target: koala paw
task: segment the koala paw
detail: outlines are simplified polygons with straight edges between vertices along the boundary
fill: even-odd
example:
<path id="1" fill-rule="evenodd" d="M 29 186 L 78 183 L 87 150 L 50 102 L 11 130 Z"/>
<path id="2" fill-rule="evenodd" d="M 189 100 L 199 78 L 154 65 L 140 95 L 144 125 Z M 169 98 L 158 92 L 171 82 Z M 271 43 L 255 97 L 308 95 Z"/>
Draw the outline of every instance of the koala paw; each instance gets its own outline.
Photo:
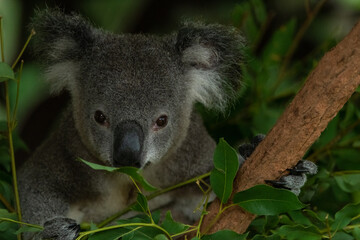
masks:
<path id="1" fill-rule="evenodd" d="M 258 134 L 260 135 L 257 135 L 252 139 L 250 143 L 245 143 L 239 146 L 238 151 L 241 157 L 245 160 L 249 157 L 258 145 L 265 137 L 266 136 L 262 134 Z"/>
<path id="2" fill-rule="evenodd" d="M 295 167 L 291 169 L 287 169 L 289 172 L 289 174 L 281 177 L 279 180 L 266 180 L 266 182 L 274 186 L 274 187 L 287 189 L 291 191 L 297 195 L 299 195 L 301 187 L 306 183 L 307 179 L 306 174 L 313 175 L 317 173 L 317 166 L 312 162 L 305 160 L 300 160 Z M 241 145 L 238 149 L 240 156 L 239 155 L 240 162 L 246 160 L 250 156 L 257 146 L 265 137 L 265 135 L 260 134 L 255 136 L 250 143 L 246 143 Z"/>
<path id="3" fill-rule="evenodd" d="M 295 167 L 291 169 L 286 169 L 289 171 L 289 175 L 282 176 L 279 180 L 267 180 L 266 182 L 274 186 L 275 187 L 287 189 L 292 191 L 294 194 L 299 195 L 301 187 L 306 183 L 307 179 L 307 178 L 306 174 L 313 175 L 317 173 L 317 165 L 314 163 L 310 161 L 304 160 L 300 160 Z"/>
<path id="4" fill-rule="evenodd" d="M 72 219 L 61 217 L 56 217 L 44 223 L 44 229 L 42 233 L 41 232 L 42 238 L 43 239 L 64 240 L 75 240 L 78 235 L 80 231 L 80 225 L 76 223 L 76 221 Z"/>

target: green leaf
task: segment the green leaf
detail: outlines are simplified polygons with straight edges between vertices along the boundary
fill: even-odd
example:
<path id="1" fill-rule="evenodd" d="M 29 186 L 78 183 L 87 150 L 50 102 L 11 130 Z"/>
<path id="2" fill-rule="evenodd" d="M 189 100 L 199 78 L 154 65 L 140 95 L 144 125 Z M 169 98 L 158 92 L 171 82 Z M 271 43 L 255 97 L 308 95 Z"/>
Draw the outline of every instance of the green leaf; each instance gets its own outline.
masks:
<path id="1" fill-rule="evenodd" d="M 9 222 L 10 221 L 1 220 L 2 219 L 8 219 L 17 220 L 17 215 L 14 213 L 10 213 L 5 209 L 0 209 L 0 227 L 0 231 L 5 231 L 10 228 L 14 226 L 17 226 L 17 223 Z"/>
<path id="2" fill-rule="evenodd" d="M 189 226 L 182 223 L 177 222 L 173 220 L 172 216 L 170 211 L 167 211 L 165 219 L 161 225 L 161 227 L 165 229 L 167 232 L 171 234 L 171 235 L 180 233 L 186 231 L 189 227 Z"/>
<path id="3" fill-rule="evenodd" d="M 90 236 L 89 240 L 105 240 L 103 239 L 110 240 L 116 240 L 132 231 L 132 229 L 123 228 L 119 228 L 117 229 L 113 229 L 100 232 L 94 234 Z"/>
<path id="4" fill-rule="evenodd" d="M 283 60 L 289 49 L 294 39 L 295 30 L 296 26 L 296 19 L 292 19 L 286 24 L 282 26 L 272 35 L 271 39 L 265 47 L 264 49 L 262 58 L 264 62 L 264 66 L 268 67 L 272 67 L 273 64 L 279 65 L 283 63 Z"/>
<path id="5" fill-rule="evenodd" d="M 347 205 L 335 214 L 335 219 L 331 226 L 331 229 L 335 231 L 342 229 L 349 224 L 352 220 L 352 218 L 360 214 L 360 203 L 356 203 L 358 204 L 349 204 Z"/>
<path id="6" fill-rule="evenodd" d="M 15 79 L 15 75 L 11 67 L 7 64 L 3 62 L 0 62 L 0 82 L 3 82 L 9 79 L 15 80 L 13 79 Z"/>
<path id="7" fill-rule="evenodd" d="M 95 163 L 89 162 L 80 158 L 78 159 L 92 168 L 92 169 L 97 170 L 102 170 L 112 172 L 114 172 L 118 170 L 118 168 L 114 167 L 107 166 L 101 165 Z"/>
<path id="8" fill-rule="evenodd" d="M 168 240 L 168 238 L 163 234 L 158 234 L 160 235 L 156 235 L 154 238 L 154 240 Z"/>
<path id="9" fill-rule="evenodd" d="M 42 229 L 34 227 L 28 226 L 21 226 L 15 233 L 15 234 L 19 234 L 25 232 L 38 232 L 42 231 Z"/>
<path id="10" fill-rule="evenodd" d="M 233 231 L 229 230 L 222 230 L 210 235 L 206 235 L 201 238 L 203 240 L 223 240 L 227 239 L 236 240 L 246 240 L 248 233 L 244 234 L 239 234 Z"/>
<path id="11" fill-rule="evenodd" d="M 289 214 L 289 215 L 295 223 L 307 226 L 313 226 L 313 223 L 305 216 L 304 215 L 302 212 L 303 211 L 291 211 L 287 213 Z"/>
<path id="12" fill-rule="evenodd" d="M 157 190 L 156 187 L 153 186 L 145 180 L 143 176 L 138 172 L 141 171 L 137 168 L 131 167 L 121 167 L 119 168 L 101 165 L 95 163 L 89 162 L 79 158 L 79 160 L 83 162 L 92 168 L 96 170 L 103 170 L 111 172 L 118 172 L 123 173 L 131 177 L 142 186 L 145 190 L 149 191 L 153 191 Z"/>
<path id="13" fill-rule="evenodd" d="M 0 132 L 7 132 L 8 130 L 8 126 L 7 121 L 0 121 Z"/>
<path id="14" fill-rule="evenodd" d="M 135 217 L 127 219 L 120 219 L 115 222 L 119 225 L 123 224 L 136 223 L 151 223 L 151 221 L 148 215 L 144 214 L 140 214 Z"/>
<path id="15" fill-rule="evenodd" d="M 269 236 L 260 235 L 256 235 L 251 239 L 254 240 L 281 240 L 281 237 L 277 234 L 276 234 Z"/>
<path id="16" fill-rule="evenodd" d="M 156 211 L 151 212 L 152 216 L 152 218 L 155 224 L 159 224 L 159 223 L 161 216 L 161 212 L 160 210 L 156 210 Z"/>
<path id="17" fill-rule="evenodd" d="M 141 212 L 148 214 L 148 203 L 146 198 L 142 193 L 138 193 L 137 197 L 137 201 L 135 205 L 132 208 L 133 210 Z"/>
<path id="18" fill-rule="evenodd" d="M 115 171 L 120 172 L 128 175 L 131 177 L 142 186 L 145 190 L 150 191 L 154 191 L 158 189 L 146 181 L 144 177 L 140 174 L 139 169 L 132 167 L 122 167 L 120 168 L 119 168 Z"/>
<path id="19" fill-rule="evenodd" d="M 261 215 L 274 215 L 286 212 L 303 208 L 305 205 L 300 202 L 295 194 L 287 190 L 274 188 L 267 185 L 258 185 L 251 188 L 241 192 L 235 194 L 233 202 L 248 211 L 254 214 Z"/>
<path id="20" fill-rule="evenodd" d="M 326 212 L 321 211 L 315 212 L 309 209 L 304 209 L 303 212 L 304 215 L 311 221 L 313 225 L 319 229 L 329 228 L 328 225 L 330 225 L 333 221 L 332 217 Z"/>
<path id="21" fill-rule="evenodd" d="M 352 233 L 356 240 L 360 240 L 360 227 L 357 227 L 353 229 Z"/>
<path id="22" fill-rule="evenodd" d="M 355 240 L 353 239 L 355 238 L 350 235 L 344 232 L 336 232 L 334 236 L 330 239 L 333 240 Z"/>
<path id="23" fill-rule="evenodd" d="M 285 225 L 274 231 L 275 232 L 285 239 L 290 240 L 305 240 L 303 239 L 310 240 L 321 240 L 322 236 L 320 232 L 314 227 L 306 227 L 299 225 L 291 226 Z"/>
<path id="24" fill-rule="evenodd" d="M 126 235 L 121 239 L 124 240 L 152 240 L 158 235 L 162 234 L 164 233 L 160 230 L 156 228 L 152 227 L 143 227 L 139 229 Z"/>
<path id="25" fill-rule="evenodd" d="M 339 173 L 335 173 L 335 174 L 334 178 L 337 184 L 342 190 L 346 192 L 351 193 L 358 191 L 360 191 L 360 171 L 346 171 Z"/>
<path id="26" fill-rule="evenodd" d="M 233 182 L 239 167 L 239 162 L 238 157 L 236 152 L 224 139 L 220 139 L 219 143 L 216 148 L 214 154 L 214 168 L 211 172 L 210 179 L 211 186 L 214 192 L 223 204 L 227 202 L 231 194 L 233 187 Z"/>

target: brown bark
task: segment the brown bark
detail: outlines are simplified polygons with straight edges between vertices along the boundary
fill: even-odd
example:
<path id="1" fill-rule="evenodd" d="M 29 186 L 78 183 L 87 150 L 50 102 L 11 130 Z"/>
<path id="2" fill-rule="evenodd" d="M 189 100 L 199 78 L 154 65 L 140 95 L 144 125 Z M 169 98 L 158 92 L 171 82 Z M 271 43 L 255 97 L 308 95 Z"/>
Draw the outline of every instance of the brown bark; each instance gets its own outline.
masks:
<path id="1" fill-rule="evenodd" d="M 360 83 L 360 21 L 347 36 L 333 49 L 326 54 L 309 76 L 304 86 L 295 97 L 276 124 L 250 157 L 243 165 L 239 171 L 234 183 L 234 193 L 247 189 L 257 184 L 263 184 L 266 179 L 276 179 L 283 175 L 286 169 L 293 167 L 304 155 L 307 150 L 315 141 L 326 127 L 330 120 L 334 118 L 338 112 L 352 95 Z M 229 208 L 229 209 L 222 214 L 218 221 L 214 224 L 209 233 L 224 229 L 230 229 L 243 234 L 255 216 L 244 211 L 239 207 Z M 219 201 L 218 199 L 209 206 L 209 213 L 205 217 L 202 226 L 203 231 L 214 218 L 218 211 L 219 207 Z"/>

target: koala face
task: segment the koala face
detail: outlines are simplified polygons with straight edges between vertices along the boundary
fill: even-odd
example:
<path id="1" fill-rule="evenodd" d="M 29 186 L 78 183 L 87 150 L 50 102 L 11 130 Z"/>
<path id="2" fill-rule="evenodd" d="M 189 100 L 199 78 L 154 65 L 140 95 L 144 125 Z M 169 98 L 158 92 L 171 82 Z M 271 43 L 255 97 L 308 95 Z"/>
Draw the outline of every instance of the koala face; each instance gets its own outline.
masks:
<path id="1" fill-rule="evenodd" d="M 114 34 L 93 27 L 78 15 L 67 15 L 55 10 L 46 10 L 37 14 L 33 22 L 37 35 L 35 41 L 35 51 L 44 62 L 46 79 L 50 82 L 53 93 L 66 89 L 71 93 L 73 114 L 76 128 L 86 148 L 100 160 L 109 165 L 143 167 L 150 163 L 157 163 L 179 148 L 191 126 L 191 115 L 194 103 L 199 102 L 209 108 L 224 110 L 230 100 L 234 97 L 236 88 L 240 82 L 240 64 L 242 55 L 240 49 L 243 45 L 243 40 L 238 32 L 232 28 L 219 25 L 206 25 L 198 23 L 187 23 L 176 33 L 161 37 L 148 35 Z"/>
<path id="2" fill-rule="evenodd" d="M 121 36 L 110 35 L 106 37 L 102 35 L 93 44 L 92 48 L 86 52 L 86 59 L 79 66 L 78 75 L 75 80 L 81 87 L 75 86 L 73 92 L 73 104 L 75 109 L 74 116 L 78 130 L 87 147 L 103 161 L 115 166 L 129 166 L 144 167 L 148 162 L 156 163 L 166 154 L 177 146 L 184 138 L 188 127 L 192 106 L 192 102 L 188 97 L 187 84 L 178 84 L 176 83 L 189 81 L 182 75 L 184 71 L 181 67 L 179 57 L 174 46 L 169 46 L 166 41 L 158 38 L 135 35 L 125 38 Z"/>

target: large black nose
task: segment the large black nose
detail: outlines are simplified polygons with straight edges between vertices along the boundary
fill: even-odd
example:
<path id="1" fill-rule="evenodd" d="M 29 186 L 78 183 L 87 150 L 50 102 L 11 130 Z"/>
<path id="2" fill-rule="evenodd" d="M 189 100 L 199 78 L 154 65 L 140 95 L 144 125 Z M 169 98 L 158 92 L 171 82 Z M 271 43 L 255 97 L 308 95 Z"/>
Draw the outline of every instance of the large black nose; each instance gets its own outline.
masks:
<path id="1" fill-rule="evenodd" d="M 114 165 L 118 167 L 123 166 L 127 166 L 140 167 L 140 161 L 142 149 L 143 144 L 144 136 L 141 126 L 137 122 L 133 121 L 126 121 L 122 122 L 116 127 L 114 135 L 114 148 L 113 153 L 114 161 Z"/>

